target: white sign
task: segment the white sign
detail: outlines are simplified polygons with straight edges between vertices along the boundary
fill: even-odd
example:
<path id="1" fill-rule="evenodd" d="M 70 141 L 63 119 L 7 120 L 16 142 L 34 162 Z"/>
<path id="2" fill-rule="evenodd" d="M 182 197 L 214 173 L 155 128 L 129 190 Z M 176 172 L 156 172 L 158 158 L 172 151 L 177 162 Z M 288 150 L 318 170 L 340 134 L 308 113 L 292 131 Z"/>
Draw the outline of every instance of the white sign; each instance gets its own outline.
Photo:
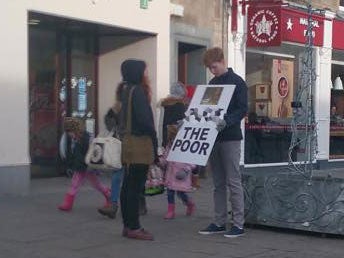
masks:
<path id="1" fill-rule="evenodd" d="M 216 126 L 217 121 L 224 118 L 235 88 L 235 85 L 199 85 L 197 87 L 188 109 L 186 112 L 186 117 L 182 126 L 179 130 L 170 150 L 167 160 L 172 161 L 195 164 L 205 166 L 210 155 L 218 133 Z"/>

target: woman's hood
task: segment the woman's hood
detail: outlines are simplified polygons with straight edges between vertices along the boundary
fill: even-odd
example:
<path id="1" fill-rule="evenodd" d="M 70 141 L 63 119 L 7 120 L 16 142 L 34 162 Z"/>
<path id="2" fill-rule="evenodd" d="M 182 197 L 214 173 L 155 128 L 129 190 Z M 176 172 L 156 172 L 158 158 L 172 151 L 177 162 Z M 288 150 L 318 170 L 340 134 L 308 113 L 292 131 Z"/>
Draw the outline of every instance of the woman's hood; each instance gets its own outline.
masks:
<path id="1" fill-rule="evenodd" d="M 127 82 L 131 84 L 141 84 L 146 66 L 146 65 L 144 61 L 135 59 L 127 59 L 122 63 L 121 68 L 121 72 L 123 79 L 123 81 Z"/>

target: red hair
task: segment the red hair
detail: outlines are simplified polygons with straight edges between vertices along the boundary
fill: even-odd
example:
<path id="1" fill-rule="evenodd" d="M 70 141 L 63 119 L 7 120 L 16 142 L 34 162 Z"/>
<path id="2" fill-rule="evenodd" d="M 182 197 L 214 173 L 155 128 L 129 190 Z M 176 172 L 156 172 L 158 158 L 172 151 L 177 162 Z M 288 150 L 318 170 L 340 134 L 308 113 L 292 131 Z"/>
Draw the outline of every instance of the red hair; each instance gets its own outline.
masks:
<path id="1" fill-rule="evenodd" d="M 222 49 L 218 47 L 213 47 L 215 48 L 211 48 L 206 51 L 203 56 L 203 61 L 204 65 L 208 67 L 214 62 L 222 62 L 220 61 L 224 60 L 224 53 Z"/>
<path id="2" fill-rule="evenodd" d="M 142 82 L 142 86 L 146 96 L 147 96 L 149 103 L 151 103 L 152 97 L 152 90 L 150 84 L 150 82 L 148 76 L 143 76 Z"/>

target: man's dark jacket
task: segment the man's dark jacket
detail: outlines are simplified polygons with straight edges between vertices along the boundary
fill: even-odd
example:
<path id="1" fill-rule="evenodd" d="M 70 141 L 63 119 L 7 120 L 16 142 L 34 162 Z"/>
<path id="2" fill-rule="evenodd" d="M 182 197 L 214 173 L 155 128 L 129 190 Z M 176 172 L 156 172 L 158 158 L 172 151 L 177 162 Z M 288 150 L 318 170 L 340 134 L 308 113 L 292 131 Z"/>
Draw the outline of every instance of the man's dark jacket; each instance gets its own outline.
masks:
<path id="1" fill-rule="evenodd" d="M 216 141 L 231 141 L 242 140 L 243 138 L 240 125 L 242 120 L 245 116 L 247 112 L 247 86 L 244 80 L 240 76 L 235 73 L 232 68 L 228 68 L 227 72 L 221 75 L 210 80 L 209 84 L 216 85 L 225 85 L 232 84 L 236 85 L 235 89 L 226 114 L 224 118 L 227 124 L 224 130 L 219 133 Z"/>

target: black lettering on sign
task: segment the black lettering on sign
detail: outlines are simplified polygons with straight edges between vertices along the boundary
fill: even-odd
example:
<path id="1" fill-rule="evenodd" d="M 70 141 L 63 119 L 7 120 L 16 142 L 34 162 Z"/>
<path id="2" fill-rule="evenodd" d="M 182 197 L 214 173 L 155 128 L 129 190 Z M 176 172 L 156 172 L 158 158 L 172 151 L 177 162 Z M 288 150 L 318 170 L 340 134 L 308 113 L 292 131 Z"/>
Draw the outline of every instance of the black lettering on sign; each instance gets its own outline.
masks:
<path id="1" fill-rule="evenodd" d="M 173 152 L 175 149 L 175 148 L 180 147 L 182 144 L 182 140 L 178 139 L 174 142 L 174 144 L 172 148 Z"/>
<path id="2" fill-rule="evenodd" d="M 190 138 L 190 140 L 192 140 L 194 136 L 194 140 L 198 140 L 198 138 L 201 132 L 201 128 L 193 128 Z"/>
<path id="3" fill-rule="evenodd" d="M 189 148 L 190 144 L 191 144 L 189 140 L 185 140 L 182 145 L 181 147 L 181 151 L 184 152 L 186 152 Z"/>
<path id="4" fill-rule="evenodd" d="M 206 156 L 208 152 L 210 145 L 208 142 L 203 142 L 206 141 L 209 134 L 210 128 L 202 128 L 184 127 L 185 132 L 182 139 L 176 139 L 172 147 L 172 151 L 176 151 L 178 150 L 182 152 L 189 152 L 193 154 L 204 155 Z"/>
<path id="5" fill-rule="evenodd" d="M 192 143 L 190 149 L 191 153 L 196 153 L 197 152 L 199 148 L 201 143 L 198 141 L 196 141 Z"/>
<path id="6" fill-rule="evenodd" d="M 186 131 L 183 137 L 183 139 L 186 139 L 187 136 L 189 131 L 193 128 L 191 127 L 185 127 L 184 130 Z"/>
<path id="7" fill-rule="evenodd" d="M 202 133 L 199 139 L 200 140 L 204 140 L 202 141 L 207 140 L 206 135 L 207 137 L 210 129 L 211 128 L 204 128 L 202 131 Z"/>
<path id="8" fill-rule="evenodd" d="M 209 143 L 205 142 L 203 142 L 199 150 L 198 154 L 199 154 L 203 155 L 207 155 L 207 150 L 209 147 L 210 146 Z M 204 153 L 202 154 L 202 150 Z"/>

